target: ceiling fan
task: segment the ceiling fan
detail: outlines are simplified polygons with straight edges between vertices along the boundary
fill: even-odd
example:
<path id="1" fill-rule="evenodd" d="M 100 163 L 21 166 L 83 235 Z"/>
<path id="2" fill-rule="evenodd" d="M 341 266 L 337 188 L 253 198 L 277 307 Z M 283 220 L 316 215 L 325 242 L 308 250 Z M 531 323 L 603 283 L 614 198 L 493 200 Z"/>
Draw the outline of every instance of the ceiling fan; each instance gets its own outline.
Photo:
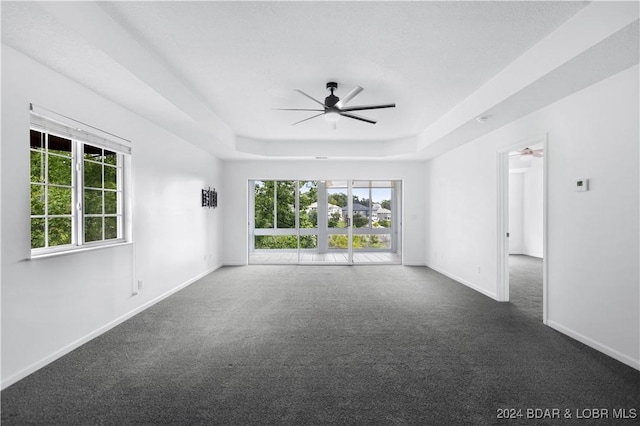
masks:
<path id="1" fill-rule="evenodd" d="M 301 111 L 314 111 L 320 113 L 291 124 L 296 125 L 319 116 L 324 115 L 328 120 L 333 122 L 334 130 L 336 127 L 336 121 L 341 116 L 366 122 L 374 125 L 377 121 L 351 113 L 357 111 L 387 108 L 394 108 L 396 103 L 374 105 L 358 106 L 346 106 L 347 103 L 363 90 L 361 86 L 357 86 L 341 99 L 333 94 L 338 87 L 338 83 L 334 82 L 328 82 L 325 87 L 332 93 L 324 99 L 324 103 L 316 99 L 299 89 L 295 89 L 296 91 L 320 105 L 323 109 L 291 108 L 278 109 L 278 110 Z"/>
<path id="2" fill-rule="evenodd" d="M 543 149 L 532 149 L 527 147 L 519 151 L 515 152 L 509 154 L 510 157 L 533 158 L 534 157 L 538 158 L 543 157 L 544 151 Z"/>

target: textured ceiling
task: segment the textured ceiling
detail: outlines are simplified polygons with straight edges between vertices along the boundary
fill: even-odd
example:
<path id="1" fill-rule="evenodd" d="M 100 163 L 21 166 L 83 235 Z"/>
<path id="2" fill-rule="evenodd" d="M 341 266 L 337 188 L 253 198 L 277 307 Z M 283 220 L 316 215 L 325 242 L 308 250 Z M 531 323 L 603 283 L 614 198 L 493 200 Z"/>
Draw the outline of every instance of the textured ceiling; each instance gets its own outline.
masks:
<path id="1" fill-rule="evenodd" d="M 2 41 L 33 58 L 187 139 L 214 140 L 211 151 L 225 158 L 237 158 L 236 139 L 264 142 L 306 141 L 311 144 L 332 141 L 347 143 L 399 141 L 419 135 L 583 8 L 587 2 L 312 2 L 72 2 L 66 3 L 2 2 Z M 278 108 L 314 108 L 314 103 L 293 90 L 300 89 L 320 100 L 327 96 L 326 81 L 339 82 L 338 96 L 343 96 L 356 85 L 365 88 L 349 105 L 396 102 L 397 108 L 364 112 L 360 114 L 379 121 L 373 125 L 341 117 L 336 130 L 321 117 L 294 126 L 290 125 L 312 113 L 274 110 Z"/>
<path id="2" fill-rule="evenodd" d="M 181 78 L 188 82 L 238 134 L 268 139 L 317 138 L 391 139 L 417 133 L 452 107 L 579 9 L 582 5 L 574 3 L 514 3 L 366 2 L 238 2 L 140 3 L 120 2 L 106 4 L 105 8 L 114 19 L 172 66 Z M 312 115 L 306 112 L 272 111 L 282 107 L 314 107 L 314 103 L 292 90 L 300 89 L 321 100 L 327 95 L 326 81 L 337 81 L 340 85 L 338 95 L 345 94 L 358 84 L 366 89 L 350 104 L 397 103 L 397 109 L 361 113 L 380 121 L 375 126 L 342 118 L 336 132 L 322 118 L 293 127 L 291 123 Z"/>

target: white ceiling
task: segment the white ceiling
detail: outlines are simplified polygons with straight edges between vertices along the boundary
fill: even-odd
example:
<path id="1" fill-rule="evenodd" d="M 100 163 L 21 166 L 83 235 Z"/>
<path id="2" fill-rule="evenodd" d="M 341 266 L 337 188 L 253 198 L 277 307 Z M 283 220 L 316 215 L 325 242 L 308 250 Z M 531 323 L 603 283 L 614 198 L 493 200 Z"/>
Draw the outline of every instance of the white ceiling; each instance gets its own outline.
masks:
<path id="1" fill-rule="evenodd" d="M 2 2 L 2 38 L 3 42 L 195 144 L 223 158 L 304 158 L 316 155 L 358 158 L 425 158 L 423 140 L 459 107 L 526 53 L 585 8 L 587 2 L 359 2 L 209 2 L 137 2 Z M 314 113 L 274 110 L 278 108 L 314 108 L 316 104 L 293 90 L 300 89 L 320 100 L 327 96 L 326 81 L 339 82 L 338 96 L 343 96 L 356 85 L 366 89 L 349 103 L 355 105 L 396 102 L 397 108 L 361 112 L 365 116 L 379 121 L 374 125 L 341 117 L 336 130 L 321 117 L 294 126 L 290 124 Z M 429 145 L 459 133 L 458 140 L 450 142 L 450 148 L 493 127 L 470 131 L 462 121 L 440 137 L 431 138 Z M 513 97 L 530 85 L 523 85 L 509 98 L 526 113 L 540 105 Z M 565 65 L 584 52 L 578 51 L 558 65 Z M 492 127 L 506 123 L 506 118 L 496 120 Z M 509 104 L 510 112 L 519 109 Z"/>

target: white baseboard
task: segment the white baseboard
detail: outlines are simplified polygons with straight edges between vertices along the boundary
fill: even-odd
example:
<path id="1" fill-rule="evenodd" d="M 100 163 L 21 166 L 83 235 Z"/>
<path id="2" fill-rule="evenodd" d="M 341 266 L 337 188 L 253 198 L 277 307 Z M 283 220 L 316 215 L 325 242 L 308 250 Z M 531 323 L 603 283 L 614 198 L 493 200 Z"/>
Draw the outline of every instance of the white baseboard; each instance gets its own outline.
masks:
<path id="1" fill-rule="evenodd" d="M 458 282 L 480 293 L 497 301 L 498 299 L 496 294 L 486 290 L 472 283 L 454 275 L 442 269 L 426 264 L 427 267 Z"/>
<path id="2" fill-rule="evenodd" d="M 563 326 L 553 321 L 548 320 L 547 325 L 555 330 L 568 336 L 588 346 L 613 358 L 637 370 L 640 370 L 640 360 L 632 358 L 594 340 L 590 338 Z"/>
<path id="3" fill-rule="evenodd" d="M 188 286 L 198 280 L 220 268 L 223 265 L 219 265 L 205 271 L 170 290 L 139 306 L 88 334 L 35 363 L 1 381 L 0 389 L 4 389 L 74 350 L 79 347 L 113 328 L 164 299 Z"/>

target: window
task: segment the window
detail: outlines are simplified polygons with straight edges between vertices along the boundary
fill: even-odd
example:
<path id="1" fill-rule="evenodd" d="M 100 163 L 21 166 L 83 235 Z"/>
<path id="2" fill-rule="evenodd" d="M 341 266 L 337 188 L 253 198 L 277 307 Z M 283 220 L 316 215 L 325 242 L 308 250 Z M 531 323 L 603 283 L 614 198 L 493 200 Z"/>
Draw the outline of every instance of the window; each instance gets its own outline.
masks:
<path id="1" fill-rule="evenodd" d="M 248 208 L 249 218 L 249 263 L 256 263 L 397 263 L 401 261 L 400 225 L 401 201 L 401 180 L 249 180 Z"/>
<path id="2" fill-rule="evenodd" d="M 72 250 L 85 247 L 102 245 L 125 241 L 124 207 L 125 203 L 124 178 L 125 158 L 129 153 L 129 148 L 77 129 L 72 128 L 32 113 L 30 135 L 31 250 L 33 255 Z"/>

